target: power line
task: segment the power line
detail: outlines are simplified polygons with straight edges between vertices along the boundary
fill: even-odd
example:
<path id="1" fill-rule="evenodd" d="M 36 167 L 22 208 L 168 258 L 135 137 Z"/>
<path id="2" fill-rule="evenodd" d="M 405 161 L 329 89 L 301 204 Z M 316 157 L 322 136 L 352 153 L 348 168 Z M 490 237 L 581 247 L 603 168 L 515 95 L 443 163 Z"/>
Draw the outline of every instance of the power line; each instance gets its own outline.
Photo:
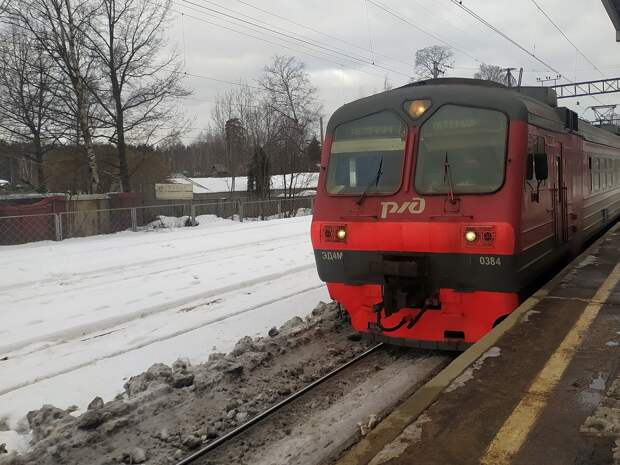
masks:
<path id="1" fill-rule="evenodd" d="M 405 23 L 417 30 L 445 44 L 451 47 L 470 58 L 479 63 L 483 62 L 468 52 L 455 45 L 432 33 L 422 28 L 408 19 L 402 14 L 386 6 L 386 5 L 374 0 L 366 0 L 371 4 L 387 13 L 400 21 Z"/>
<path id="2" fill-rule="evenodd" d="M 373 61 L 373 65 L 374 63 L 374 54 L 373 49 L 374 49 L 372 37 L 372 33 L 371 28 L 369 15 L 368 10 L 368 0 L 361 0 L 363 3 L 368 33 L 369 45 L 371 54 L 371 58 Z"/>
<path id="3" fill-rule="evenodd" d="M 335 61 L 325 57 L 316 55 L 307 51 L 292 47 L 288 45 L 276 42 L 245 32 L 202 18 L 190 14 L 184 13 L 186 17 L 223 29 L 242 35 L 265 42 L 269 44 L 281 47 L 324 61 L 329 62 L 343 68 L 352 69 L 371 76 L 382 78 L 384 77 L 369 72 L 362 69 L 358 69 L 346 66 L 341 62 Z M 261 31 L 253 31 L 260 35 Z M 172 9 L 177 13 L 181 13 L 180 11 Z"/>
<path id="4" fill-rule="evenodd" d="M 184 13 L 186 17 L 230 31 L 255 39 L 262 41 L 269 44 L 281 47 L 324 61 L 343 67 L 350 69 L 355 69 L 345 66 L 343 63 L 329 59 L 324 56 L 317 56 L 305 50 L 301 50 L 282 43 L 276 42 L 245 32 L 199 17 L 186 13 Z M 382 77 L 380 76 L 360 69 L 357 71 L 376 77 Z M 261 34 L 261 32 L 250 29 L 256 33 Z M 181 12 L 173 9 L 172 11 L 179 13 Z"/>
<path id="5" fill-rule="evenodd" d="M 237 2 L 268 15 L 275 17 L 294 25 L 305 29 L 328 38 L 348 45 L 366 52 L 370 52 L 377 56 L 383 57 L 391 61 L 400 63 L 409 66 L 413 64 L 394 57 L 378 52 L 375 50 L 370 50 L 364 47 L 362 47 L 354 43 L 316 29 L 307 25 L 303 24 L 281 15 L 256 6 L 242 0 L 236 0 Z"/>
<path id="6" fill-rule="evenodd" d="M 581 51 L 577 45 L 573 43 L 570 39 L 564 32 L 553 20 L 537 2 L 536 0 L 530 0 L 535 6 L 546 18 L 560 33 L 568 43 L 572 45 L 579 54 L 596 70 L 603 76 L 604 76 L 603 72 Z"/>
<path id="7" fill-rule="evenodd" d="M 224 6 L 220 4 L 210 0 L 202 0 L 200 1 L 205 2 L 215 6 L 221 9 L 243 17 L 248 18 L 253 21 L 256 21 L 265 25 L 271 28 L 277 28 L 272 24 L 267 22 L 259 19 L 255 17 L 230 8 Z M 245 25 L 240 25 L 233 22 L 234 25 L 244 27 L 254 32 L 259 32 Z M 280 27 L 280 32 L 282 31 L 286 32 L 290 34 L 295 34 L 297 33 Z M 201 13 L 208 14 L 212 16 L 218 17 L 217 14 L 210 13 L 199 10 Z M 335 51 L 347 53 L 348 51 L 338 48 L 334 47 Z M 369 51 L 360 47 L 359 47 L 357 47 L 365 51 Z M 411 64 L 402 62 L 408 66 Z M 203 6 L 198 5 L 199 8 L 203 8 Z M 261 11 L 265 11 L 267 10 L 258 9 Z M 184 6 L 190 8 L 190 7 Z"/>
<path id="8" fill-rule="evenodd" d="M 480 22 L 490 29 L 498 34 L 528 55 L 530 56 L 550 70 L 557 74 L 561 74 L 552 66 L 528 50 L 523 46 L 515 40 L 476 13 L 476 12 L 472 10 L 463 4 L 461 0 L 450 0 L 453 4 L 460 8 L 478 21 Z"/>
<path id="9" fill-rule="evenodd" d="M 304 44 L 336 54 L 341 55 L 349 60 L 377 67 L 390 72 L 408 77 L 408 74 L 399 71 L 385 66 L 374 63 L 370 60 L 356 56 L 346 52 L 340 51 L 336 49 L 292 35 L 288 33 L 279 31 L 271 27 L 263 26 L 255 22 L 243 19 L 229 14 L 189 0 L 180 0 L 183 2 L 227 18 L 265 30 L 273 34 L 284 37 L 290 40 Z"/>

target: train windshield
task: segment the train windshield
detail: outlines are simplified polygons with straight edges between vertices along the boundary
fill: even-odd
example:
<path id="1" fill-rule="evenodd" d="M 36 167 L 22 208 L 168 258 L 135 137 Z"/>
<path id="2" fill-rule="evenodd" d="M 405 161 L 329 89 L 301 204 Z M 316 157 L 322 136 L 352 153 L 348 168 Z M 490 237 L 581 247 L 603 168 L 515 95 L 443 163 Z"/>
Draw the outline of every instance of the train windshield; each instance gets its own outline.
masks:
<path id="1" fill-rule="evenodd" d="M 388 194 L 396 192 L 401 184 L 406 131 L 406 125 L 393 113 L 384 111 L 340 125 L 336 128 L 332 144 L 326 185 L 328 193 L 333 194 L 351 195 L 362 194 Z"/>
<path id="2" fill-rule="evenodd" d="M 451 105 L 444 105 L 423 124 L 420 130 L 415 178 L 415 187 L 417 192 L 422 194 L 449 193 L 452 187 L 454 193 L 489 193 L 497 191 L 503 183 L 504 179 L 507 130 L 507 118 L 502 112 L 492 110 Z"/>

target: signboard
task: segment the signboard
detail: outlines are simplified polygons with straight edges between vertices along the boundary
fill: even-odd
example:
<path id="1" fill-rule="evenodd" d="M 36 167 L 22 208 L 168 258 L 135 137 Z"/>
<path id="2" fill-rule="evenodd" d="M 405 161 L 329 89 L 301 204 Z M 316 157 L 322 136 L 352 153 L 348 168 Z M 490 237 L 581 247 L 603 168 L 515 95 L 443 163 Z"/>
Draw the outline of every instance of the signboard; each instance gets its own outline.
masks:
<path id="1" fill-rule="evenodd" d="M 193 184 L 159 184 L 155 184 L 155 195 L 156 199 L 161 200 L 193 200 Z"/>

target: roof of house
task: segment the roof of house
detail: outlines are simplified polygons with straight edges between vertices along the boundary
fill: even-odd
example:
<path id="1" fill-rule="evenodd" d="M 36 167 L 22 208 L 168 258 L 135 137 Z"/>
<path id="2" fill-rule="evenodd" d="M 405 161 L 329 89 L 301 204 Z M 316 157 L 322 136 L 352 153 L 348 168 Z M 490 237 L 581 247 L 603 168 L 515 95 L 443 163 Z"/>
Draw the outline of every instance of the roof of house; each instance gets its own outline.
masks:
<path id="1" fill-rule="evenodd" d="M 193 194 L 218 193 L 225 193 L 233 191 L 232 186 L 232 177 L 219 177 L 191 178 L 173 177 L 171 182 L 183 184 L 193 183 Z M 313 189 L 317 187 L 319 173 L 296 173 L 292 180 L 292 189 L 299 190 Z M 291 175 L 273 175 L 271 178 L 271 189 L 276 190 L 283 190 L 291 185 Z M 239 176 L 235 178 L 234 192 L 240 192 L 247 191 L 247 176 Z"/>

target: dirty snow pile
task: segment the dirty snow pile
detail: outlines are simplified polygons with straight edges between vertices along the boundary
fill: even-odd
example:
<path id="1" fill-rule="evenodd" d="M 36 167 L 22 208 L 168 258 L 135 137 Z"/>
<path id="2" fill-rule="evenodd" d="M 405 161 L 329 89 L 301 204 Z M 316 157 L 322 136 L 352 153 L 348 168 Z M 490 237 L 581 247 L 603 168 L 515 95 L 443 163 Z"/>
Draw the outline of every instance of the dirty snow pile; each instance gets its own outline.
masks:
<path id="1" fill-rule="evenodd" d="M 106 403 L 99 397 L 94 398 L 85 412 L 77 415 L 74 408 L 62 409 L 48 405 L 28 413 L 23 429 L 32 431 L 32 449 L 24 455 L 0 453 L 0 465 L 20 465 L 30 463 L 49 465 L 61 463 L 99 465 L 118 463 L 144 463 L 163 464 L 172 463 L 244 422 L 367 348 L 367 341 L 357 342 L 338 305 L 321 303 L 305 319 L 294 317 L 278 328 L 272 328 L 265 337 L 245 337 L 239 340 L 229 354 L 213 353 L 205 363 L 192 365 L 186 360 L 178 360 L 170 366 L 158 362 L 143 373 L 132 377 L 124 385 L 124 392 Z"/>
<path id="2" fill-rule="evenodd" d="M 620 378 L 614 379 L 614 381 L 593 414 L 587 418 L 581 428 L 581 432 L 593 436 L 603 438 L 608 438 L 614 441 L 613 454 L 613 465 L 620 465 Z M 604 387 L 604 380 L 602 384 Z"/>
<path id="3" fill-rule="evenodd" d="M 309 233 L 311 217 L 244 223 L 199 216 L 200 226 L 122 233 L 84 238 L 1 247 L 0 303 L 0 444 L 5 443 L 8 452 L 28 448 L 26 413 L 49 403 L 64 410 L 74 405 L 79 408 L 73 415 L 82 414 L 95 395 L 108 402 L 121 392 L 123 383 L 155 363 L 171 364 L 180 357 L 194 365 L 207 361 L 211 353 L 231 351 L 239 337 L 259 335 L 297 315 L 305 317 L 319 301 L 328 299 L 326 288 L 317 275 Z"/>

